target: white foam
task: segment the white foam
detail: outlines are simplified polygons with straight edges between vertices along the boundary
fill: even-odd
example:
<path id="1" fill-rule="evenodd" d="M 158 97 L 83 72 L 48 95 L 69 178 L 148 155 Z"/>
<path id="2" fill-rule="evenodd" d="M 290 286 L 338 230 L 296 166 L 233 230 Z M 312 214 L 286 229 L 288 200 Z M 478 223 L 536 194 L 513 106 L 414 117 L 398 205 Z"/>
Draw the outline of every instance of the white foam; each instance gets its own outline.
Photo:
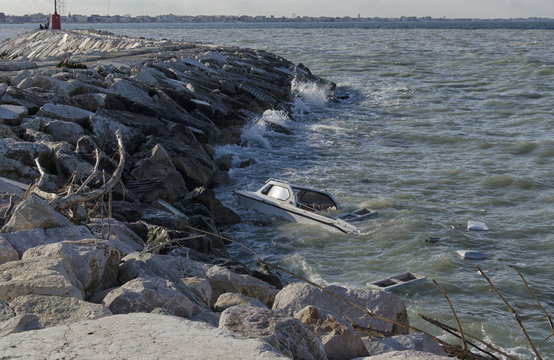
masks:
<path id="1" fill-rule="evenodd" d="M 330 90 L 327 86 L 322 86 L 312 82 L 299 82 L 296 78 L 292 82 L 291 87 L 292 93 L 296 95 L 303 101 L 304 105 L 313 108 L 324 108 L 328 99 L 330 95 Z"/>

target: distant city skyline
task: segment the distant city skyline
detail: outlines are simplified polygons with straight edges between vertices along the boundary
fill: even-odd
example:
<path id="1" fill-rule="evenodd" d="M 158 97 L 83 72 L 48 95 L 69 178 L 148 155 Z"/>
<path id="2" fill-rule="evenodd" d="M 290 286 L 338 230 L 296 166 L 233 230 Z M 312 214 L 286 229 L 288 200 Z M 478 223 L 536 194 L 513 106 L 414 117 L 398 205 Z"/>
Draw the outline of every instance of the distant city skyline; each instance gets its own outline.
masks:
<path id="1" fill-rule="evenodd" d="M 358 0 L 282 0 L 278 1 L 262 0 L 155 0 L 65 0 L 66 13 L 86 15 L 129 15 L 134 16 L 147 15 L 154 16 L 167 14 L 184 15 L 255 15 L 283 17 L 305 16 L 370 17 L 379 17 L 424 16 L 454 18 L 508 18 L 545 17 L 554 18 L 554 0 Z M 8 15 L 22 15 L 53 12 L 54 0 L 0 0 L 0 11 Z"/>

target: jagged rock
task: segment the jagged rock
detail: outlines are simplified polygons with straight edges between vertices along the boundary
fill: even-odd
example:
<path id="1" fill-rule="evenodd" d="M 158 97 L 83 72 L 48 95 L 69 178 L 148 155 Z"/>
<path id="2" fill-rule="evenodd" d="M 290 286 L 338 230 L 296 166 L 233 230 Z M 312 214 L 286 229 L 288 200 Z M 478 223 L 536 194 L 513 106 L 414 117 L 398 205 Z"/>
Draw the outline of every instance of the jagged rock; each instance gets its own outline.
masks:
<path id="1" fill-rule="evenodd" d="M 236 274 L 221 266 L 213 266 L 207 270 L 206 274 L 207 278 L 211 285 L 212 289 L 212 293 L 211 304 L 215 304 L 220 295 L 227 292 L 238 293 L 251 297 L 256 298 L 267 306 L 271 307 L 278 291 L 272 286 L 250 275 L 244 274 Z"/>
<path id="2" fill-rule="evenodd" d="M 239 333 L 250 338 L 256 338 L 264 340 L 277 349 L 284 355 L 294 359 L 327 359 L 325 352 L 321 343 L 315 335 L 304 325 L 298 320 L 294 318 L 284 316 L 279 313 L 269 309 L 257 307 L 236 306 L 227 309 L 221 315 L 219 327 Z"/>
<path id="3" fill-rule="evenodd" d="M 45 229 L 53 227 L 69 227 L 73 225 L 68 219 L 56 211 L 38 196 L 34 195 L 28 197 L 16 206 L 10 219 L 1 229 L 2 232 L 15 232 L 25 230 L 31 230 L 39 228 Z"/>
<path id="4" fill-rule="evenodd" d="M 84 320 L 90 320 L 112 315 L 112 313 L 106 306 L 99 304 L 95 304 L 71 297 L 48 296 L 40 295 L 29 295 L 25 296 L 21 296 L 13 300 L 10 304 L 17 314 L 31 313 L 37 316 L 43 327 L 47 327 L 73 323 Z"/>
<path id="5" fill-rule="evenodd" d="M 167 152 L 161 144 L 158 144 L 152 149 L 151 156 L 138 162 L 135 166 L 130 175 L 137 179 L 144 180 L 152 180 L 159 179 L 159 188 L 155 189 L 149 189 L 149 191 L 141 196 L 142 200 L 148 202 L 152 202 L 159 198 L 172 202 L 185 196 L 188 192 L 185 182 L 180 173 L 176 170 L 170 157 Z"/>
<path id="6" fill-rule="evenodd" d="M 94 237 L 92 233 L 85 227 L 72 225 L 67 227 L 54 227 L 46 229 L 40 228 L 32 230 L 1 234 L 8 241 L 17 252 L 21 257 L 25 251 L 36 246 L 60 242 L 61 241 L 77 241 Z"/>
<path id="7" fill-rule="evenodd" d="M 18 89 L 25 90 L 31 88 L 40 88 L 49 90 L 55 93 L 64 98 L 68 97 L 69 92 L 74 88 L 74 86 L 66 82 L 52 78 L 46 75 L 35 75 L 24 79 L 16 85 Z"/>
<path id="8" fill-rule="evenodd" d="M 169 280 L 173 283 L 175 287 L 186 292 L 190 291 L 190 287 L 183 282 L 182 278 L 194 277 L 201 278 L 206 278 L 206 271 L 209 266 L 193 260 L 178 256 L 164 255 L 156 255 L 148 253 L 137 253 L 130 254 L 123 258 L 120 266 L 118 279 L 120 283 L 125 283 L 137 277 L 157 277 Z M 199 306 L 205 304 L 199 296 L 196 301 Z"/>
<path id="9" fill-rule="evenodd" d="M 61 358 L 73 359 L 80 358 L 121 358 L 122 354 L 129 359 L 163 358 L 169 360 L 176 360 L 185 358 L 196 359 L 226 359 L 233 360 L 286 359 L 271 346 L 260 340 L 239 338 L 235 335 L 202 323 L 171 316 L 142 313 L 138 314 L 117 315 L 20 334 L 13 334 L 0 339 L 0 345 L 3 357 L 37 359 L 47 354 L 54 354 Z M 140 337 L 136 332 L 129 329 L 140 329 Z"/>
<path id="10" fill-rule="evenodd" d="M 359 360 L 452 360 L 452 358 L 447 356 L 443 356 L 432 354 L 426 352 L 409 350 L 410 351 L 394 351 L 378 355 L 362 358 Z"/>
<path id="11" fill-rule="evenodd" d="M 33 258 L 33 259 L 14 261 L 0 265 L 0 299 L 11 301 L 19 296 L 30 295 L 38 295 L 61 296 L 73 297 L 79 299 L 83 299 L 84 289 L 79 281 L 67 267 L 63 259 L 45 258 Z"/>
<path id="12" fill-rule="evenodd" d="M 202 154 L 197 154 L 193 153 L 191 154 L 175 156 L 173 162 L 176 168 L 184 178 L 187 184 L 193 187 L 203 186 L 204 187 L 212 187 L 215 185 L 214 180 L 214 176 L 218 170 L 214 160 Z"/>
<path id="13" fill-rule="evenodd" d="M 240 216 L 230 209 L 224 206 L 220 201 L 216 199 L 215 194 L 213 190 L 202 187 L 196 189 L 188 196 L 192 201 L 200 203 L 204 205 L 211 212 L 214 223 L 218 226 L 226 225 L 238 223 L 241 221 Z"/>
<path id="14" fill-rule="evenodd" d="M 302 282 L 296 282 L 286 286 L 276 295 L 273 309 L 280 311 L 291 316 L 298 311 L 310 305 L 323 309 L 331 313 L 337 318 L 347 320 L 343 314 L 353 321 L 360 327 L 370 327 L 375 330 L 386 331 L 392 334 L 406 334 L 407 330 L 385 321 L 369 317 L 364 317 L 365 313 L 349 304 L 328 293 L 324 292 L 313 286 Z M 341 296 L 379 315 L 399 322 L 408 323 L 405 304 L 399 297 L 389 292 L 375 289 L 359 290 L 353 290 L 333 285 L 326 287 L 326 290 Z"/>
<path id="15" fill-rule="evenodd" d="M 73 105 L 88 111 L 95 112 L 104 107 L 106 107 L 107 103 L 107 95 L 103 93 L 89 93 L 85 94 L 74 95 L 71 99 Z"/>
<path id="16" fill-rule="evenodd" d="M 262 302 L 257 299 L 250 297 L 245 296 L 241 294 L 235 293 L 222 293 L 218 298 L 215 304 L 213 305 L 214 311 L 218 312 L 222 312 L 228 308 L 235 306 L 253 306 L 257 307 L 268 308 Z"/>
<path id="17" fill-rule="evenodd" d="M 94 113 L 80 108 L 69 105 L 47 103 L 42 106 L 36 115 L 75 123 L 83 126 Z"/>
<path id="18" fill-rule="evenodd" d="M 446 353 L 441 346 L 424 333 L 419 332 L 414 334 L 392 336 L 384 339 L 368 338 L 363 339 L 366 346 L 370 354 L 375 355 L 393 352 L 394 351 L 408 351 L 406 350 L 420 351 L 442 356 L 446 356 Z"/>
<path id="19" fill-rule="evenodd" d="M 189 277 L 181 279 L 183 283 L 187 286 L 199 296 L 205 304 L 209 306 L 212 293 L 211 285 L 206 279 L 197 277 Z"/>
<path id="20" fill-rule="evenodd" d="M 122 257 L 134 252 L 143 250 L 145 245 L 143 239 L 123 223 L 115 219 L 105 219 L 93 218 L 88 221 L 87 226 L 97 238 L 104 239 L 119 251 Z"/>
<path id="21" fill-rule="evenodd" d="M 54 141 L 65 141 L 75 146 L 80 138 L 86 134 L 83 129 L 79 124 L 67 121 L 58 120 L 54 120 L 47 123 L 44 130 L 46 133 L 51 135 Z"/>
<path id="22" fill-rule="evenodd" d="M 144 136 L 141 131 L 123 124 L 109 117 L 104 113 L 96 113 L 90 117 L 88 125 L 94 134 L 99 146 L 107 153 L 111 153 L 117 150 L 117 141 L 115 135 L 116 130 L 120 131 L 124 146 L 126 151 L 131 151 L 137 147 L 144 140 Z"/>
<path id="23" fill-rule="evenodd" d="M 4 82 L 0 83 L 0 98 L 2 98 L 6 91 L 8 87 L 8 84 Z"/>
<path id="24" fill-rule="evenodd" d="M 28 250 L 22 255 L 22 260 L 26 260 L 36 258 L 60 258 L 64 260 L 69 270 L 73 273 L 83 286 L 87 297 L 91 296 L 96 292 L 113 287 L 116 283 L 120 258 L 120 253 L 106 241 L 97 239 L 89 239 L 77 241 L 64 241 L 52 244 L 44 245 L 35 247 Z"/>
<path id="25" fill-rule="evenodd" d="M 16 314 L 12 307 L 10 306 L 8 302 L 4 300 L 0 300 L 0 323 L 10 319 L 16 316 Z"/>
<path id="26" fill-rule="evenodd" d="M 149 278 L 139 277 L 128 282 L 107 294 L 103 300 L 103 304 L 109 308 L 114 314 L 124 314 L 134 312 L 150 312 L 156 308 L 163 307 L 178 316 L 188 318 L 205 310 L 195 305 L 191 299 L 176 288 L 171 281 L 160 278 Z"/>
<path id="27" fill-rule="evenodd" d="M 10 138 L 4 138 L 0 140 L 0 175 L 16 180 L 29 183 L 31 179 L 36 179 L 39 175 L 34 160 L 38 158 L 42 159 L 51 157 L 51 152 L 49 148 L 43 144 L 21 141 Z"/>
<path id="28" fill-rule="evenodd" d="M 37 316 L 33 314 L 22 314 L 0 323 L 0 337 L 3 337 L 12 334 L 24 332 L 32 330 L 36 330 L 42 328 L 41 324 Z"/>
<path id="29" fill-rule="evenodd" d="M 338 319 L 328 312 L 320 310 L 312 306 L 309 306 L 297 312 L 294 316 L 310 329 L 320 340 L 327 356 L 331 360 L 350 359 L 368 356 L 369 354 L 361 338 L 355 332 L 351 324 Z"/>
<path id="30" fill-rule="evenodd" d="M 15 105 L 11 105 L 5 104 L 0 106 L 0 124 L 6 124 L 12 126 L 16 126 L 20 124 L 22 118 L 28 114 L 28 110 L 26 107 Z"/>
<path id="31" fill-rule="evenodd" d="M 19 260 L 19 256 L 17 252 L 8 240 L 1 236 L 0 237 L 0 264 L 2 264 L 11 261 L 15 261 Z"/>

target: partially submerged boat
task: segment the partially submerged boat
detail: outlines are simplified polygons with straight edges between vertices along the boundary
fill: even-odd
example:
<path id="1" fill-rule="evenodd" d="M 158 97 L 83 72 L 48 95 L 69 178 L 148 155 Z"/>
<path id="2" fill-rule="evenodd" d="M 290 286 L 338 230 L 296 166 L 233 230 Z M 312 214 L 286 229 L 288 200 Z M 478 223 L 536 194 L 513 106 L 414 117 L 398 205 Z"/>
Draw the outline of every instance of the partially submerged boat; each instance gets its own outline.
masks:
<path id="1" fill-rule="evenodd" d="M 260 189 L 254 192 L 250 191 L 238 190 L 234 192 L 238 197 L 240 205 L 245 208 L 256 210 L 265 214 L 276 216 L 294 222 L 306 224 L 318 225 L 330 230 L 346 233 L 359 232 L 358 228 L 348 222 L 361 220 L 377 215 L 376 211 L 364 208 L 337 216 L 331 216 L 328 211 L 341 209 L 340 205 L 328 192 L 312 189 L 307 187 L 292 185 L 285 181 L 274 179 L 268 179 Z"/>
<path id="2" fill-rule="evenodd" d="M 387 278 L 371 282 L 366 285 L 375 286 L 386 290 L 390 290 L 398 287 L 407 285 L 425 279 L 425 277 L 410 272 L 406 272 L 391 276 Z"/>

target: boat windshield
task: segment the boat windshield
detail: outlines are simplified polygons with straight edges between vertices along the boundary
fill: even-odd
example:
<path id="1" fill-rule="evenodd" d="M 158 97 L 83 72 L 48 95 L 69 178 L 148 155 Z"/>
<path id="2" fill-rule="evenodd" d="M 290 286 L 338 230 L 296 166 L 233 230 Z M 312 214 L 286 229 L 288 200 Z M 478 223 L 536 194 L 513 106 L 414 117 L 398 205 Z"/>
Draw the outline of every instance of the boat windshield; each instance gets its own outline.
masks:
<path id="1" fill-rule="evenodd" d="M 284 201 L 288 200 L 290 196 L 290 192 L 287 188 L 276 185 L 270 185 L 262 190 L 262 194 L 266 195 L 273 198 L 283 201 Z"/>

